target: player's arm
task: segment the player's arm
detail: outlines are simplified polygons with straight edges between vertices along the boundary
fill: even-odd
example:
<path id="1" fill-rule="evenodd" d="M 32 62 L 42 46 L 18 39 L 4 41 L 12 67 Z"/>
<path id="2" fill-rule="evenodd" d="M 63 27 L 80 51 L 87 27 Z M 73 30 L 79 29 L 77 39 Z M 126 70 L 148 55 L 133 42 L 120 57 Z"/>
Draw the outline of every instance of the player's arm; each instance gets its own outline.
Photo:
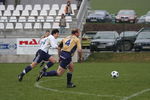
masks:
<path id="1" fill-rule="evenodd" d="M 82 61 L 82 52 L 81 43 L 79 39 L 78 39 L 77 43 L 77 47 L 78 53 L 79 61 Z"/>

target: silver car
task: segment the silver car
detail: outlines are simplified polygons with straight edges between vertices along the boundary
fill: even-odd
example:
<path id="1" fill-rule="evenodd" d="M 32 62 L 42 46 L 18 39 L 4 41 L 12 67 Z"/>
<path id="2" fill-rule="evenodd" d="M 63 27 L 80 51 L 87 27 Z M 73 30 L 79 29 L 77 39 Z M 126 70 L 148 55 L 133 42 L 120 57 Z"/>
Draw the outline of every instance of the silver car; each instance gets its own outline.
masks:
<path id="1" fill-rule="evenodd" d="M 150 23 L 150 11 L 148 11 L 147 14 L 146 14 L 142 16 L 138 19 L 137 23 Z"/>

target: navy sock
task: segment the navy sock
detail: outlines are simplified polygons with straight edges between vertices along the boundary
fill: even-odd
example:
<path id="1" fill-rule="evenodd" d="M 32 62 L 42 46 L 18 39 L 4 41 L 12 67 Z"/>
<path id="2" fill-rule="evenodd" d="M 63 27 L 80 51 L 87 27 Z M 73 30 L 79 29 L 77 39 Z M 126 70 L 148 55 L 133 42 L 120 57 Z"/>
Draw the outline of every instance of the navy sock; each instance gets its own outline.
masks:
<path id="1" fill-rule="evenodd" d="M 42 70 L 45 71 L 53 65 L 55 63 L 49 62 L 47 64 Z"/>
<path id="2" fill-rule="evenodd" d="M 72 77 L 72 73 L 70 72 L 68 72 L 67 75 L 67 84 L 71 84 Z"/>
<path id="3" fill-rule="evenodd" d="M 43 76 L 57 76 L 57 72 L 53 70 L 54 71 L 46 72 L 45 72 Z"/>
<path id="4" fill-rule="evenodd" d="M 32 67 L 31 66 L 27 66 L 23 71 L 21 74 L 23 76 L 27 73 L 32 70 Z"/>

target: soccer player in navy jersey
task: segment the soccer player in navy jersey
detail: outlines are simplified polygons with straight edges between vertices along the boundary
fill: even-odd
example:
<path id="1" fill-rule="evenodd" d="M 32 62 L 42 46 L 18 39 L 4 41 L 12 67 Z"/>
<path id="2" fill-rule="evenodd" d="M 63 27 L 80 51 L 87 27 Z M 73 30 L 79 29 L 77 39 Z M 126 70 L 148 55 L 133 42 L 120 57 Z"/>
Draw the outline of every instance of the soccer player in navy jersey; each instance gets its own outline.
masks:
<path id="1" fill-rule="evenodd" d="M 39 64 L 40 62 L 44 60 L 45 61 L 49 61 L 46 65 L 42 70 L 43 71 L 45 71 L 53 65 L 56 61 L 56 60 L 53 56 L 48 54 L 49 47 L 50 48 L 58 48 L 57 41 L 56 39 L 59 37 L 59 33 L 58 29 L 54 29 L 54 31 L 53 29 L 50 35 L 46 33 L 40 40 L 40 46 L 37 52 L 36 53 L 35 58 L 34 58 L 32 63 L 30 65 L 26 66 L 26 67 L 18 76 L 18 80 L 21 81 L 22 81 L 24 75 L 26 74 Z"/>
<path id="2" fill-rule="evenodd" d="M 72 61 L 72 57 L 74 54 L 74 53 L 76 50 L 77 49 L 79 57 L 79 60 L 82 61 L 82 52 L 80 39 L 78 38 L 80 34 L 79 30 L 78 29 L 74 29 L 73 31 L 72 29 L 72 34 L 69 36 L 68 36 L 61 41 L 59 46 L 61 50 L 60 55 L 59 53 L 60 59 L 60 64 L 57 70 L 56 71 L 44 72 L 44 71 L 40 73 L 38 77 L 37 76 L 37 81 L 39 81 L 44 75 L 44 77 L 51 76 L 59 76 L 63 75 L 66 70 L 68 69 L 69 71 L 67 74 L 67 88 L 70 88 L 77 87 L 71 82 L 72 78 L 72 74 L 74 70 L 74 65 Z"/>

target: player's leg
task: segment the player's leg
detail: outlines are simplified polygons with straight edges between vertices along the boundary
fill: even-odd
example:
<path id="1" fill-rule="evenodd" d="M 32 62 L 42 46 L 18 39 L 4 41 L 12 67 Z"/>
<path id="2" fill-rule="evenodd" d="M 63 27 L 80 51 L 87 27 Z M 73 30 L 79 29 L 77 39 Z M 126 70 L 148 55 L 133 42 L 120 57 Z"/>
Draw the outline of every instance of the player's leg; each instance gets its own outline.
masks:
<path id="1" fill-rule="evenodd" d="M 67 87 L 70 88 L 76 87 L 77 86 L 72 83 L 72 78 L 74 69 L 74 65 L 72 61 L 68 66 L 68 70 L 69 70 L 67 73 Z"/>
<path id="2" fill-rule="evenodd" d="M 52 67 L 55 62 L 56 64 L 56 59 L 52 56 L 51 55 L 48 59 L 49 62 L 46 64 L 42 70 L 43 71 L 45 72 L 48 68 Z"/>

